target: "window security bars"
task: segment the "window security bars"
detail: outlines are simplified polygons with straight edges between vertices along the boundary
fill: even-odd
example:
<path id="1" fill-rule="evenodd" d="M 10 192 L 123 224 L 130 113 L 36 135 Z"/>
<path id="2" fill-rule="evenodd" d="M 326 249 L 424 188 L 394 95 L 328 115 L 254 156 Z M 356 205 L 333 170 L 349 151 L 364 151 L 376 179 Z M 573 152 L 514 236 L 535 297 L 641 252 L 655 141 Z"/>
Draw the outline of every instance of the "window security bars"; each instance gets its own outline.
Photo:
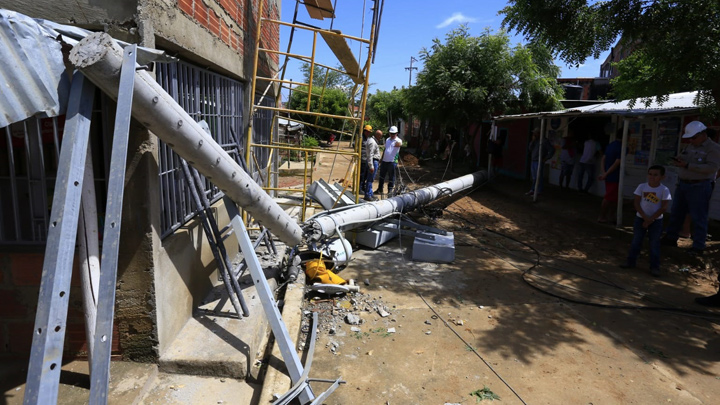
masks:
<path id="1" fill-rule="evenodd" d="M 243 103 L 244 87 L 242 83 L 184 62 L 157 64 L 157 81 L 183 108 L 187 113 L 197 121 L 207 121 L 212 137 L 239 163 L 243 148 L 238 146 L 239 139 L 234 139 L 232 132 L 239 138 L 243 138 Z M 161 219 L 161 237 L 167 237 L 195 215 L 199 211 L 192 201 L 189 188 L 183 175 L 179 157 L 174 153 L 170 147 L 161 141 L 159 146 Z M 221 191 L 204 178 L 206 196 L 213 203 L 222 196 Z"/>
<path id="2" fill-rule="evenodd" d="M 31 118 L 0 129 L 0 245 L 43 245 L 46 240 L 60 150 L 65 122 L 65 116 L 48 118 Z M 103 161 L 109 150 L 111 144 L 105 128 L 112 128 L 112 122 L 107 122 L 100 110 L 94 110 L 93 115 L 93 124 L 90 137 L 95 178 L 98 214 L 104 217 L 104 204 L 106 197 L 106 168 Z M 99 97 L 102 111 L 112 101 L 104 97 Z"/>

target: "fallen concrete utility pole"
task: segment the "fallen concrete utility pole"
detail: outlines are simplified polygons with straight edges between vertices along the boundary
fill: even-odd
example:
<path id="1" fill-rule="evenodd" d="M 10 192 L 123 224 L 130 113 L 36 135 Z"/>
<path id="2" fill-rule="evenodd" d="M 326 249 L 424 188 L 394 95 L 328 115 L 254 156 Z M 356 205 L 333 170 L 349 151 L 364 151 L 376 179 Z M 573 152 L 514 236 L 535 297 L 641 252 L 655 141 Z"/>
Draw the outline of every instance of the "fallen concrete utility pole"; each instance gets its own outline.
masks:
<path id="1" fill-rule="evenodd" d="M 132 108 L 132 116 L 170 146 L 176 153 L 187 161 L 235 202 L 276 235 L 279 239 L 292 246 L 301 243 L 302 231 L 299 226 L 220 146 L 213 138 L 209 136 L 155 80 L 147 71 L 139 70 L 136 75 Z M 123 57 L 123 50 L 107 33 L 93 33 L 79 42 L 70 53 L 70 62 L 95 84 L 111 97 L 117 99 L 121 68 Z"/>
<path id="2" fill-rule="evenodd" d="M 487 179 L 487 172 L 479 171 L 452 180 L 410 192 L 381 201 L 361 204 L 333 212 L 324 213 L 314 217 L 307 221 L 304 227 L 305 236 L 311 241 L 318 241 L 333 236 L 337 230 L 348 230 L 357 228 L 370 223 L 399 213 L 406 212 L 433 201 L 440 197 L 450 195 L 483 184 Z"/>

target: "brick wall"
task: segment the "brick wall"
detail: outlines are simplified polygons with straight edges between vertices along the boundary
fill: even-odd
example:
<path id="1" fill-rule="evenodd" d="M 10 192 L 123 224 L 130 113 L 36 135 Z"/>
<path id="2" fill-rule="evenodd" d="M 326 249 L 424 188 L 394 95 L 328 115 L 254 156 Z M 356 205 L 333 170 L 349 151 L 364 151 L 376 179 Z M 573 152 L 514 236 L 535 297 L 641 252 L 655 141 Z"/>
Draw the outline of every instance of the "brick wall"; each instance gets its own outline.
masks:
<path id="1" fill-rule="evenodd" d="M 185 14 L 209 31 L 223 42 L 243 56 L 245 49 L 245 36 L 252 40 L 247 43 L 254 43 L 256 17 L 252 21 L 248 21 L 248 15 L 257 16 L 258 0 L 178 0 L 177 7 Z M 275 50 L 279 50 L 279 26 L 275 24 L 264 24 L 261 34 L 261 47 Z M 279 0 L 264 0 L 264 17 L 275 19 L 280 19 Z M 273 54 L 269 56 L 277 65 L 279 59 L 279 55 Z"/>
<path id="2" fill-rule="evenodd" d="M 44 256 L 42 253 L 0 253 L 0 359 L 29 359 L 40 283 Z M 73 269 L 64 350 L 65 359 L 84 358 L 87 354 L 87 350 L 79 272 L 76 264 Z M 113 339 L 113 354 L 117 356 L 121 354 L 117 328 L 115 328 Z"/>

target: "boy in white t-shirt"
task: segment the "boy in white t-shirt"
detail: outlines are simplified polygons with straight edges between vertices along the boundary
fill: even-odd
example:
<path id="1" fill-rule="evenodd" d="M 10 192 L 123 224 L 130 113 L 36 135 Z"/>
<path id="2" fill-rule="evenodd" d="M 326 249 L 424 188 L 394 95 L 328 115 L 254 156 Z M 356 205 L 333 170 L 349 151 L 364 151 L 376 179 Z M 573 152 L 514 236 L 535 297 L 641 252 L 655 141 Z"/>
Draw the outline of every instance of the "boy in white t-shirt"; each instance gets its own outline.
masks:
<path id="1" fill-rule="evenodd" d="M 671 196 L 669 189 L 661 183 L 665 175 L 665 168 L 660 165 L 653 165 L 648 169 L 647 182 L 639 185 L 634 192 L 634 205 L 637 212 L 633 228 L 634 234 L 626 263 L 619 267 L 626 268 L 634 268 L 646 233 L 649 238 L 650 270 L 651 276 L 660 277 L 660 242 L 663 225 L 663 214 L 667 209 Z"/>

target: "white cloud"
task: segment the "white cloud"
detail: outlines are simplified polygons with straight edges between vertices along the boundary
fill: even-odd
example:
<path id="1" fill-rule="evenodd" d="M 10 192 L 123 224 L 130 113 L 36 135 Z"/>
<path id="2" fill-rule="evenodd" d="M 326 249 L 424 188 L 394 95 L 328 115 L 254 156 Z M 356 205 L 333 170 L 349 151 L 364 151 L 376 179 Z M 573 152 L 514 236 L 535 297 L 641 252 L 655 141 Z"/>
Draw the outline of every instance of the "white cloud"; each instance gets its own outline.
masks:
<path id="1" fill-rule="evenodd" d="M 452 14 L 452 16 L 444 20 L 443 22 L 436 26 L 436 28 L 443 28 L 456 23 L 461 23 L 476 22 L 476 18 L 468 17 L 459 12 L 457 12 Z"/>

